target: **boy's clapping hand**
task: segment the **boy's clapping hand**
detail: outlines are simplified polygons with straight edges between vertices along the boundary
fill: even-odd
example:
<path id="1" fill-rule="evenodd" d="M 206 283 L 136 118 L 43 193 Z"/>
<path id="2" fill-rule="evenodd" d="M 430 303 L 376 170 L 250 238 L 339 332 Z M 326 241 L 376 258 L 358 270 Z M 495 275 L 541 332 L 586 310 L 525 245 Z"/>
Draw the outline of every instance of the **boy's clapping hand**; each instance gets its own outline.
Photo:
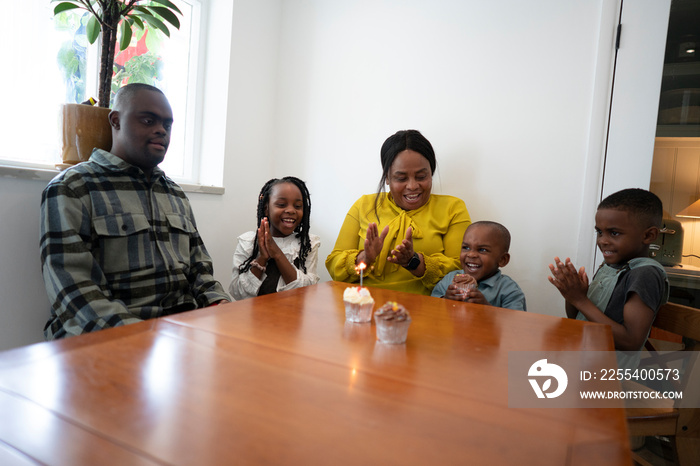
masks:
<path id="1" fill-rule="evenodd" d="M 560 292 L 567 301 L 574 303 L 582 299 L 586 299 L 589 285 L 589 281 L 584 266 L 577 271 L 569 257 L 563 263 L 559 257 L 554 257 L 554 264 L 549 264 L 549 268 L 552 275 L 548 279 Z"/>

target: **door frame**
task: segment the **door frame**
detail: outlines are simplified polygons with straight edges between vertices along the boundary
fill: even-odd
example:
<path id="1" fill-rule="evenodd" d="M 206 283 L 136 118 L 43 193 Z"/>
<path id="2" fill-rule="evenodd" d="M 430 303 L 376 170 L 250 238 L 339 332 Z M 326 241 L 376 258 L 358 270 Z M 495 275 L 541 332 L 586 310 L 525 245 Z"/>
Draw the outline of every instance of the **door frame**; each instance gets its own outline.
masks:
<path id="1" fill-rule="evenodd" d="M 593 110 L 589 141 L 589 153 L 584 180 L 583 202 L 577 254 L 578 262 L 590 271 L 600 261 L 593 232 L 593 221 L 598 203 L 607 195 L 622 189 L 635 187 L 649 189 L 661 83 L 671 0 L 621 0 L 602 3 L 601 22 L 594 102 L 602 102 Z"/>

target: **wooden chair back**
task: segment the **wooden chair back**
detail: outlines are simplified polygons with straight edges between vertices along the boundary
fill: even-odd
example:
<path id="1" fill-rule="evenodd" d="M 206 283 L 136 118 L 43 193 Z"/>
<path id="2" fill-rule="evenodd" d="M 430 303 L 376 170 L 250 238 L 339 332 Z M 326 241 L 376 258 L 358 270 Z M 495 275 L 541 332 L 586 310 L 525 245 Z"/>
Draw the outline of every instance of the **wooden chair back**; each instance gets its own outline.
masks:
<path id="1" fill-rule="evenodd" d="M 697 309 L 682 305 L 673 303 L 667 303 L 660 307 L 654 322 L 652 326 L 700 342 L 700 309 Z"/>
<path id="2" fill-rule="evenodd" d="M 683 392 L 683 398 L 675 400 L 673 404 L 663 407 L 627 407 L 628 424 L 631 437 L 650 436 L 667 436 L 673 438 L 677 464 L 684 465 L 694 464 L 700 456 L 700 407 L 700 369 L 699 354 L 700 348 L 700 310 L 679 304 L 667 303 L 660 308 L 652 326 L 683 337 L 683 347 L 678 351 L 659 353 L 653 342 L 648 341 L 646 345 L 649 355 L 640 362 L 640 366 L 667 368 L 675 360 L 684 359 L 684 374 L 682 383 L 672 388 Z M 633 451 L 633 458 L 640 464 L 646 463 Z M 693 353 L 689 358 L 688 350 Z"/>

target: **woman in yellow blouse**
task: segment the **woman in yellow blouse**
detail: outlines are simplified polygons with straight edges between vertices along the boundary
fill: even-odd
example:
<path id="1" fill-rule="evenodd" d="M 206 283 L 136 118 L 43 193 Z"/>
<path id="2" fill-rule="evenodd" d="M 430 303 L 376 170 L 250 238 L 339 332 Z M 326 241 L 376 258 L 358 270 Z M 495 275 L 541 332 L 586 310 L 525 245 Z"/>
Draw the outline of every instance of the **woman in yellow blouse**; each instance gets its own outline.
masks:
<path id="1" fill-rule="evenodd" d="M 367 267 L 363 274 L 363 285 L 380 287 L 428 295 L 441 278 L 449 272 L 460 268 L 459 256 L 463 234 L 471 220 L 463 200 L 451 196 L 431 194 L 432 178 L 437 163 L 431 143 L 417 130 L 404 130 L 390 136 L 381 147 L 382 177 L 376 194 L 362 196 L 350 209 L 342 226 L 333 250 L 326 260 L 326 266 L 333 280 L 353 283 L 359 282 L 358 265 L 363 261 Z M 385 184 L 389 186 L 389 193 L 384 191 Z"/>

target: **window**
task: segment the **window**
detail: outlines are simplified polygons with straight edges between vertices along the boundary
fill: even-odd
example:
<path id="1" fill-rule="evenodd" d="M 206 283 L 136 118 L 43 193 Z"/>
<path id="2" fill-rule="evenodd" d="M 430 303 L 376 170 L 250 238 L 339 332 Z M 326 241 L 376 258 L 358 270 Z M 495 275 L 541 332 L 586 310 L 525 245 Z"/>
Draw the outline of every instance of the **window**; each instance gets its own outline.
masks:
<path id="1" fill-rule="evenodd" d="M 45 0 L 32 0 L 11 8 L 24 21 L 13 21 L 0 30 L 0 35 L 5 51 L 0 84 L 5 91 L 5 104 L 0 121 L 3 148 L 0 152 L 0 162 L 17 166 L 40 167 L 51 167 L 60 162 L 60 105 L 64 103 L 80 103 L 91 97 L 97 97 L 97 80 L 99 68 L 99 48 L 97 43 L 89 45 L 85 33 L 85 24 L 89 16 L 85 10 L 77 9 L 54 17 L 53 10 L 56 4 Z M 170 26 L 170 38 L 155 29 L 135 34 L 128 49 L 115 53 L 115 66 L 118 70 L 117 80 L 123 82 L 147 82 L 163 90 L 172 105 L 175 118 L 174 130 L 168 154 L 161 166 L 169 176 L 181 182 L 198 183 L 197 145 L 195 123 L 197 119 L 196 97 L 201 23 L 201 0 L 172 0 L 182 12 L 179 29 Z"/>

